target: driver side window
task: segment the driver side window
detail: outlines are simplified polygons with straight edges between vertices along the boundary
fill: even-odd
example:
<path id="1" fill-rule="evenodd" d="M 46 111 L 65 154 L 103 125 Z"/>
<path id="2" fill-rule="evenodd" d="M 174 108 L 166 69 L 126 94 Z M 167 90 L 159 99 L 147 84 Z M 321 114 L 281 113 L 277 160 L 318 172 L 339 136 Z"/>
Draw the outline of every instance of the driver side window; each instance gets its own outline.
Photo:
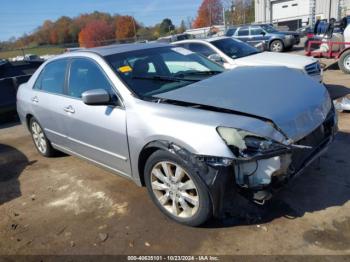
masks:
<path id="1" fill-rule="evenodd" d="M 70 69 L 68 89 L 68 95 L 77 98 L 81 98 L 82 94 L 86 91 L 96 89 L 105 89 L 108 93 L 112 94 L 112 87 L 109 81 L 105 75 L 99 67 L 93 62 L 89 60 L 81 58 L 73 60 L 71 64 Z"/>

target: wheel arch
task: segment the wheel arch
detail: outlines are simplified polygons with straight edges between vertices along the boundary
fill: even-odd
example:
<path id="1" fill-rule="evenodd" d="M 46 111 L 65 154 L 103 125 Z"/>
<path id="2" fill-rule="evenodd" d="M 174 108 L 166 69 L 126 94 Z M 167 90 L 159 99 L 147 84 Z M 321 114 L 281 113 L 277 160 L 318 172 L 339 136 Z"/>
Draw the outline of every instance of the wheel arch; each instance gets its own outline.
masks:
<path id="1" fill-rule="evenodd" d="M 182 145 L 181 146 L 174 142 L 167 140 L 154 140 L 150 142 L 149 142 L 144 146 L 140 152 L 138 159 L 138 164 L 137 162 L 139 176 L 140 180 L 142 186 L 145 186 L 144 171 L 145 166 L 148 159 L 153 153 L 159 150 L 162 150 L 174 152 L 174 148 L 180 149 L 184 149 L 189 152 L 193 150 L 192 149 L 186 146 Z"/>
<path id="2" fill-rule="evenodd" d="M 277 40 L 281 42 L 282 42 L 283 46 L 284 47 L 285 47 L 284 40 L 282 38 L 274 37 L 275 38 L 271 38 L 269 41 L 269 48 L 271 46 L 272 42 L 276 41 Z"/>
<path id="3" fill-rule="evenodd" d="M 35 116 L 33 115 L 29 113 L 28 113 L 25 118 L 26 127 L 27 127 L 29 131 L 30 129 L 30 123 L 31 119 Z"/>
<path id="4" fill-rule="evenodd" d="M 213 206 L 213 213 L 215 217 L 219 217 L 223 210 L 224 197 L 228 189 L 233 186 L 233 169 L 232 165 L 226 166 L 222 165 L 214 166 L 208 164 L 204 159 L 202 160 L 198 159 L 196 154 L 192 153 L 193 151 L 187 149 L 167 140 L 156 140 L 145 145 L 140 154 L 138 162 L 138 168 L 140 181 L 142 186 L 145 186 L 145 177 L 144 170 L 147 160 L 152 154 L 158 150 L 165 150 L 177 155 L 183 160 L 193 167 L 196 172 L 206 185 L 209 191 L 211 202 Z"/>
<path id="5" fill-rule="evenodd" d="M 348 47 L 346 48 L 339 53 L 337 57 L 338 59 L 346 52 L 350 51 L 350 47 Z"/>

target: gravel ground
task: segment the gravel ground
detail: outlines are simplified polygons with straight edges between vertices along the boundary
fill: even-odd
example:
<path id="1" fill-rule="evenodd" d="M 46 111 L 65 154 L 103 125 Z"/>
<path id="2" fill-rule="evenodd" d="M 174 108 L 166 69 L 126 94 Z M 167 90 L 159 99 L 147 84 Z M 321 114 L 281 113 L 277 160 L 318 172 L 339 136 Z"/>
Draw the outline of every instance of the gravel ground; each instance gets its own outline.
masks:
<path id="1" fill-rule="evenodd" d="M 258 208 L 242 200 L 231 200 L 229 212 L 224 219 L 212 221 L 201 228 L 191 228 L 179 225 L 165 218 L 150 201 L 145 188 L 139 188 L 131 182 L 107 172 L 75 157 L 63 156 L 51 159 L 42 158 L 36 151 L 26 129 L 15 123 L 0 126 L 0 254 L 202 254 L 220 255 L 227 254 L 267 254 L 272 255 L 291 254 L 298 255 L 313 254 L 317 255 L 350 254 L 350 159 L 349 155 L 350 137 L 350 113 L 340 113 L 340 131 L 334 143 L 319 164 L 311 167 L 287 188 L 280 192 L 268 206 Z M 332 68 L 325 72 L 325 82 L 343 91 L 344 87 L 350 87 L 350 76 Z"/>

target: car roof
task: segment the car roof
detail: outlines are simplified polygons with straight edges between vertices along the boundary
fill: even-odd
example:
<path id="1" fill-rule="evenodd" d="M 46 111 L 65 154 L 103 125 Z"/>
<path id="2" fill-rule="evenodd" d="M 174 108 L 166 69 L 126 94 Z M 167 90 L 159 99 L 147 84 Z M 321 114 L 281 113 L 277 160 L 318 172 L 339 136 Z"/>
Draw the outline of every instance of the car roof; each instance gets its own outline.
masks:
<path id="1" fill-rule="evenodd" d="M 223 39 L 231 39 L 231 37 L 224 36 L 220 36 L 218 37 L 207 38 L 199 39 L 187 39 L 179 41 L 174 42 L 171 44 L 191 43 L 202 42 L 210 42 L 208 43 Z"/>
<path id="2" fill-rule="evenodd" d="M 101 47 L 91 48 L 80 50 L 78 51 L 83 52 L 90 52 L 98 54 L 102 56 L 107 56 L 115 54 L 128 52 L 147 49 L 165 47 L 170 46 L 169 44 L 159 43 L 133 43 L 131 44 L 117 44 L 106 46 Z"/>

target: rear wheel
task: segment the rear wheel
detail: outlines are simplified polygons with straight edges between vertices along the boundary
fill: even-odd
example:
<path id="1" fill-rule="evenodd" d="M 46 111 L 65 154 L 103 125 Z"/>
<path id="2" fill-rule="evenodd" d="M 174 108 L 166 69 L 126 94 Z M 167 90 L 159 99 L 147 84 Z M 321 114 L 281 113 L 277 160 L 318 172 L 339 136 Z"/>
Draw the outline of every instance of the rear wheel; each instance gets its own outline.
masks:
<path id="1" fill-rule="evenodd" d="M 341 55 L 339 60 L 338 63 L 340 69 L 345 73 L 350 74 L 350 50 L 345 51 L 342 55 Z"/>
<path id="2" fill-rule="evenodd" d="M 284 48 L 284 45 L 282 41 L 280 40 L 275 40 L 271 42 L 270 47 L 270 51 L 273 52 L 283 52 Z"/>
<path id="3" fill-rule="evenodd" d="M 37 120 L 33 117 L 30 120 L 30 130 L 32 137 L 34 143 L 36 148 L 40 154 L 46 157 L 51 157 L 55 155 L 56 154 L 56 150 L 52 147 L 50 142 L 47 138 L 41 126 Z"/>
<path id="4" fill-rule="evenodd" d="M 212 214 L 212 206 L 207 187 L 196 172 L 176 155 L 163 150 L 159 150 L 152 154 L 147 161 L 145 168 L 145 180 L 148 191 L 153 201 L 164 214 L 176 221 L 183 224 L 193 226 L 197 226 L 208 220 Z"/>

